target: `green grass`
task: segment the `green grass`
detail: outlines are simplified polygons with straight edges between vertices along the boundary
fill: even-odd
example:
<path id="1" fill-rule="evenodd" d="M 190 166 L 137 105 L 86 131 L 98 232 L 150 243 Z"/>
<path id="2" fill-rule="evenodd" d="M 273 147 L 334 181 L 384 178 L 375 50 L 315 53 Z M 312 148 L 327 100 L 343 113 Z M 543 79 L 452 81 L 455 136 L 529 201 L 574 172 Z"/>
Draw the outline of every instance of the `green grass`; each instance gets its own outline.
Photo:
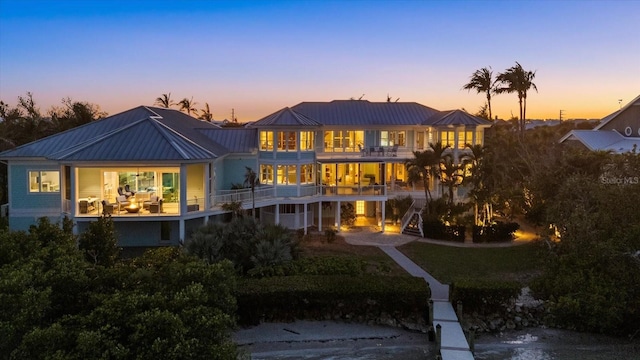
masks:
<path id="1" fill-rule="evenodd" d="M 544 250 L 539 242 L 522 245 L 500 248 L 462 248 L 414 242 L 400 247 L 399 250 L 441 282 L 448 283 L 460 278 L 517 281 L 523 284 L 527 284 L 539 273 L 543 263 Z"/>

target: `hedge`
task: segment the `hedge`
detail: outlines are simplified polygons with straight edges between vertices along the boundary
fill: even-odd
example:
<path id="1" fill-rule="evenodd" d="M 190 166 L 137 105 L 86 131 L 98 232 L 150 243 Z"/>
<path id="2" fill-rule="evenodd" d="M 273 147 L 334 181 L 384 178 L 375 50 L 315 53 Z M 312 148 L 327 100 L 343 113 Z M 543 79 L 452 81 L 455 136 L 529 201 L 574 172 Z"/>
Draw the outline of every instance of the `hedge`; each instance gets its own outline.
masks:
<path id="1" fill-rule="evenodd" d="M 484 314 L 499 311 L 516 299 L 520 293 L 521 287 L 520 283 L 503 281 L 459 279 L 454 281 L 450 288 L 450 301 L 455 305 L 458 300 L 462 301 L 463 310 L 468 313 L 476 312 L 480 314 Z"/>
<path id="2" fill-rule="evenodd" d="M 430 291 L 427 283 L 422 278 L 386 276 L 365 276 L 294 276 L 272 277 L 257 279 L 247 278 L 239 279 L 236 293 L 238 306 L 238 320 L 240 324 L 255 324 L 262 322 L 292 321 L 296 319 L 318 320 L 335 319 L 376 319 L 382 314 L 387 314 L 396 318 L 413 318 L 427 314 Z"/>
<path id="3" fill-rule="evenodd" d="M 424 220 L 423 225 L 424 236 L 428 238 L 440 240 L 446 240 L 460 242 L 465 242 L 465 226 L 459 225 L 445 225 L 442 221 L 438 220 Z"/>
<path id="4" fill-rule="evenodd" d="M 473 242 L 476 243 L 501 242 L 508 242 L 514 239 L 514 232 L 520 228 L 519 224 L 514 222 L 505 223 L 499 222 L 488 226 L 473 226 Z"/>

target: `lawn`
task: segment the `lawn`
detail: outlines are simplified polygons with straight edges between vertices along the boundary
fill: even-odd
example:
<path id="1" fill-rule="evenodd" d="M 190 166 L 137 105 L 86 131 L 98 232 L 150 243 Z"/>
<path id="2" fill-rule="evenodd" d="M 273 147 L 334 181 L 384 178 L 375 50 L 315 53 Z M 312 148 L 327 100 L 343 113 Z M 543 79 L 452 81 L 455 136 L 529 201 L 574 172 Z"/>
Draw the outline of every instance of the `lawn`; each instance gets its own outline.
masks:
<path id="1" fill-rule="evenodd" d="M 386 274 L 396 276 L 410 276 L 407 272 L 398 265 L 379 248 L 372 246 L 359 246 L 346 243 L 343 237 L 338 234 L 334 243 L 328 243 L 323 234 L 315 233 L 309 235 L 300 243 L 301 257 L 328 256 L 347 257 L 364 260 L 369 266 L 370 272 L 380 273 L 380 271 Z"/>
<path id="2" fill-rule="evenodd" d="M 516 281 L 526 284 L 539 274 L 543 263 L 544 248 L 538 241 L 522 245 L 498 248 L 462 248 L 414 242 L 397 248 L 441 282 L 450 283 L 456 278 L 479 279 L 486 279 Z"/>

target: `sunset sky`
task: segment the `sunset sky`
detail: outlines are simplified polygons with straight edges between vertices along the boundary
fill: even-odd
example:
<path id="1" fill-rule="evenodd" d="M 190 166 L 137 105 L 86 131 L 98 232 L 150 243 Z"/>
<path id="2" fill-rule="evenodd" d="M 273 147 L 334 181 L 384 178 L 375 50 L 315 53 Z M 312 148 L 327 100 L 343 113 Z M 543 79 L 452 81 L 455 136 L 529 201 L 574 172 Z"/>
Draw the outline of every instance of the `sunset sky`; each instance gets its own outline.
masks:
<path id="1" fill-rule="evenodd" d="M 192 96 L 199 110 L 208 102 L 216 119 L 230 118 L 232 107 L 241 122 L 256 120 L 285 107 L 304 101 L 330 101 L 336 99 L 362 98 L 371 101 L 386 101 L 387 95 L 402 102 L 413 101 L 441 110 L 463 108 L 475 114 L 485 101 L 484 95 L 460 90 L 475 70 L 490 65 L 497 74 L 519 61 L 526 70 L 536 71 L 535 83 L 539 91 L 528 95 L 528 118 L 557 118 L 561 108 L 566 118 L 600 118 L 611 113 L 640 94 L 640 0 L 604 1 L 276 1 L 16 1 L 0 0 L 0 99 L 14 106 L 18 96 L 30 91 L 43 112 L 64 98 L 95 103 L 111 115 L 139 105 L 153 105 L 155 98 L 169 91 L 174 100 Z M 492 112 L 503 119 L 519 113 L 516 94 L 496 95 Z"/>

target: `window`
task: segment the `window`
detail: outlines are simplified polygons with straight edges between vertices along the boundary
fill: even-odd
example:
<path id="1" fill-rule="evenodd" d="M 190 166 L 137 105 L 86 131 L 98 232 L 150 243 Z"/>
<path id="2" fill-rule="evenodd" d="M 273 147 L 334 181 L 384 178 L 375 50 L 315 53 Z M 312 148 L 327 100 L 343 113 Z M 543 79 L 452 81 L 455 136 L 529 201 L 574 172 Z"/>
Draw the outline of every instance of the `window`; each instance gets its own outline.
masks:
<path id="1" fill-rule="evenodd" d="M 300 132 L 300 149 L 303 151 L 310 151 L 314 149 L 314 132 L 310 131 L 304 131 Z"/>
<path id="2" fill-rule="evenodd" d="M 416 131 L 416 149 L 419 150 L 424 150 L 425 148 L 425 132 L 423 131 Z"/>
<path id="3" fill-rule="evenodd" d="M 364 131 L 357 131 L 338 130 L 334 131 L 325 131 L 324 138 L 325 152 L 359 152 L 361 148 L 357 145 L 364 146 Z"/>
<path id="4" fill-rule="evenodd" d="M 478 129 L 476 130 L 475 139 L 475 144 L 478 145 L 483 145 L 483 133 L 482 129 Z"/>
<path id="5" fill-rule="evenodd" d="M 301 166 L 301 175 L 300 173 L 301 178 L 300 182 L 301 184 L 305 184 L 314 183 L 314 172 L 313 168 L 314 168 L 313 164 L 304 164 L 302 165 Z"/>
<path id="6" fill-rule="evenodd" d="M 278 133 L 278 143 L 277 147 L 278 151 L 296 151 L 296 132 L 291 132 L 283 131 Z"/>
<path id="7" fill-rule="evenodd" d="M 296 185 L 297 181 L 297 165 L 277 165 L 277 184 L 284 185 Z"/>
<path id="8" fill-rule="evenodd" d="M 260 150 L 273 150 L 273 132 L 271 131 L 260 131 Z"/>
<path id="9" fill-rule="evenodd" d="M 464 149 L 467 143 L 468 144 L 473 145 L 473 132 L 471 131 L 466 131 L 462 130 L 458 132 L 458 148 L 460 149 Z"/>
<path id="10" fill-rule="evenodd" d="M 381 131 L 380 140 L 380 146 L 392 146 L 396 145 L 401 146 L 405 146 L 405 142 L 406 136 L 405 131 Z"/>
<path id="11" fill-rule="evenodd" d="M 451 148 L 455 147 L 455 140 L 454 136 L 455 132 L 453 131 L 441 131 L 440 134 L 440 143 L 441 141 L 443 147 L 450 146 Z"/>
<path id="12" fill-rule="evenodd" d="M 261 164 L 260 167 L 260 182 L 263 184 L 273 184 L 273 165 L 267 164 Z"/>
<path id="13" fill-rule="evenodd" d="M 29 171 L 29 192 L 35 193 L 36 192 L 60 192 L 60 171 Z"/>
<path id="14" fill-rule="evenodd" d="M 296 212 L 297 205 L 295 204 L 279 204 L 279 212 L 282 214 L 295 214 Z"/>

